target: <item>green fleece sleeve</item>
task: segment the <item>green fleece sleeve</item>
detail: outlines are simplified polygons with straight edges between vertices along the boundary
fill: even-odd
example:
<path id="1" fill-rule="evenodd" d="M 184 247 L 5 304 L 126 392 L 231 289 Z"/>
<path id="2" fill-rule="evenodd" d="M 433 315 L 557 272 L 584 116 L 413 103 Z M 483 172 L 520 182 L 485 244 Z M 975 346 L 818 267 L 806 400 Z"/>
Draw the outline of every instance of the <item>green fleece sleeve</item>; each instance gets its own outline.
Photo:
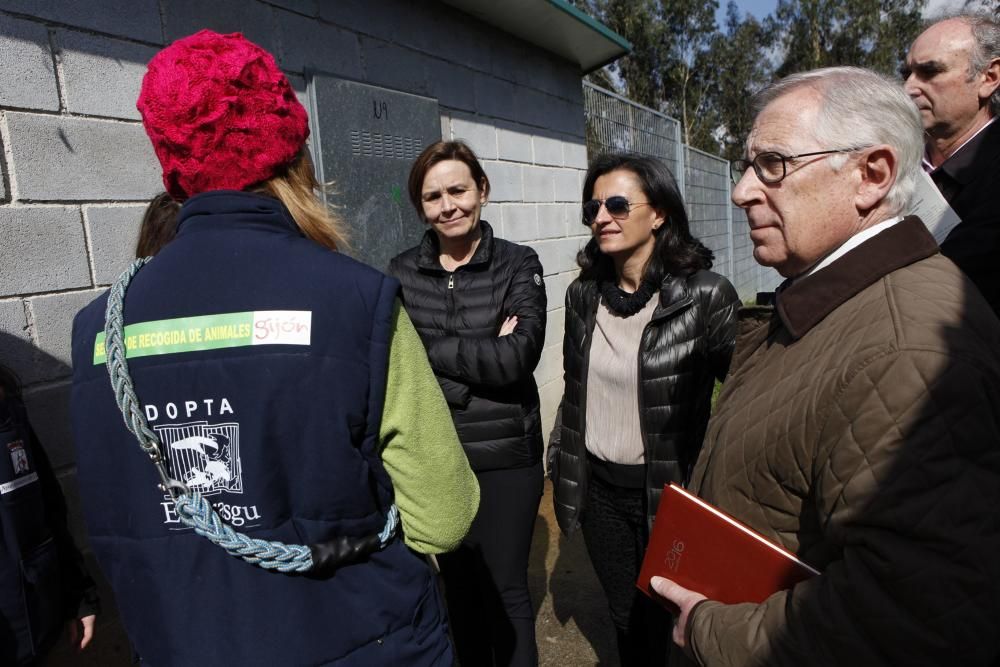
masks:
<path id="1" fill-rule="evenodd" d="M 479 486 L 458 439 L 449 410 L 429 363 L 422 343 L 408 316 L 397 301 L 393 317 L 393 329 L 390 342 L 387 385 L 381 425 L 382 460 L 395 488 L 395 501 L 401 516 L 405 543 L 419 553 L 441 553 L 455 549 L 468 531 L 479 505 Z"/>

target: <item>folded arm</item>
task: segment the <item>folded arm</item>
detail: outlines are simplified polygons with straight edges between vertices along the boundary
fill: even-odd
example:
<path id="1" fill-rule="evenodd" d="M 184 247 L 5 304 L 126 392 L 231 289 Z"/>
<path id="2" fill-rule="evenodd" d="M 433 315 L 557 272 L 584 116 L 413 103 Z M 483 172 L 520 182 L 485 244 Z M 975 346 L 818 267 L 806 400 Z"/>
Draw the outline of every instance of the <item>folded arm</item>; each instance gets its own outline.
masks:
<path id="1" fill-rule="evenodd" d="M 526 253 L 520 265 L 516 268 L 514 277 L 502 304 L 501 322 L 511 316 L 517 316 L 517 327 L 508 335 L 488 337 L 471 337 L 458 335 L 433 337 L 427 340 L 427 354 L 435 371 L 440 374 L 475 384 L 506 386 L 522 380 L 532 373 L 539 360 L 543 346 L 546 318 L 546 297 L 544 285 L 541 281 L 542 268 L 535 252 Z"/>

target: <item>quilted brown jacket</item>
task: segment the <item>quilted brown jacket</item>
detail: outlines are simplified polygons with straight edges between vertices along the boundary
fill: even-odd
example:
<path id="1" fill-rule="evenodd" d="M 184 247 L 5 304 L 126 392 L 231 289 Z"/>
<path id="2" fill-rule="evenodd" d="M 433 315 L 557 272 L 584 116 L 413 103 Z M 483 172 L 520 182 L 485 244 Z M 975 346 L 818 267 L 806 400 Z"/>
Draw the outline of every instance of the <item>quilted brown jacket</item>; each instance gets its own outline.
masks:
<path id="1" fill-rule="evenodd" d="M 970 281 L 942 255 L 917 218 L 909 218 L 865 242 L 819 272 L 799 280 L 779 292 L 777 311 L 744 311 L 732 364 L 692 477 L 691 490 L 797 554 L 823 574 L 757 604 L 726 605 L 706 600 L 693 609 L 688 628 L 690 658 L 709 666 L 762 665 L 990 665 L 1000 653 L 1000 389 L 1000 323 Z"/>

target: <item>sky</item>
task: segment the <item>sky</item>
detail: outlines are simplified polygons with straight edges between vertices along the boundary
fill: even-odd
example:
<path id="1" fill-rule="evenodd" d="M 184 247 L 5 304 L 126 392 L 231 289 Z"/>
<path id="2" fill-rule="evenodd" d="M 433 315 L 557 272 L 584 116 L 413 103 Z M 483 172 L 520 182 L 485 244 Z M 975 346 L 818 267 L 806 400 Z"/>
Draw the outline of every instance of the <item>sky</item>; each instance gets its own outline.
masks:
<path id="1" fill-rule="evenodd" d="M 747 12 L 760 19 L 773 12 L 777 4 L 777 0 L 736 0 L 737 5 L 741 12 Z M 924 10 L 924 17 L 932 17 L 946 12 L 961 10 L 964 4 L 963 0 L 927 0 Z M 728 0 L 719 0 L 719 8 L 716 14 L 717 23 L 723 24 Z"/>

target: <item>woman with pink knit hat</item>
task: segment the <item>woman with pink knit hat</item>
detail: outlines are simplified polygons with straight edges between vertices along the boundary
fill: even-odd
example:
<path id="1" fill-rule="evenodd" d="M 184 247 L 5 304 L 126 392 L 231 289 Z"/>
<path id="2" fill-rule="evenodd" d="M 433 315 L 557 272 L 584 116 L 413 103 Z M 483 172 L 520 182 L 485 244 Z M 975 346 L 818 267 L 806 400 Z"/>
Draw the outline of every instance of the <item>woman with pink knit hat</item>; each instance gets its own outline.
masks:
<path id="1" fill-rule="evenodd" d="M 84 515 L 96 559 L 110 582 L 136 654 L 149 665 L 450 665 L 453 660 L 444 612 L 425 554 L 451 550 L 462 540 L 478 507 L 479 493 L 421 344 L 398 300 L 398 282 L 335 251 L 345 244 L 342 226 L 314 195 L 318 188 L 306 150 L 308 117 L 271 55 L 242 36 L 203 31 L 167 46 L 149 64 L 137 105 L 163 171 L 165 189 L 181 206 L 175 238 L 151 259 L 139 260 L 103 295 L 79 313 L 74 324 L 72 414 Z"/>

